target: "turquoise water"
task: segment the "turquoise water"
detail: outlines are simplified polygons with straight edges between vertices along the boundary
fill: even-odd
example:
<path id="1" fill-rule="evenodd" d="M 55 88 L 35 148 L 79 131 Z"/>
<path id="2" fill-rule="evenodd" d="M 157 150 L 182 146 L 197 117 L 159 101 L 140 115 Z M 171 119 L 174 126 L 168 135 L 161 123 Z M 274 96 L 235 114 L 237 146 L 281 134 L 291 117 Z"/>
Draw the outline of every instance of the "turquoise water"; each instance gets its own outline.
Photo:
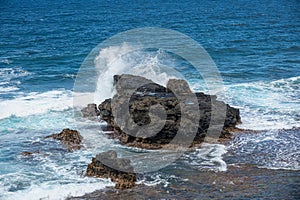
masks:
<path id="1" fill-rule="evenodd" d="M 219 97 L 228 103 L 240 108 L 243 123 L 240 128 L 264 130 L 258 137 L 249 135 L 239 136 L 228 146 L 220 145 L 207 147 L 187 156 L 187 162 L 199 170 L 210 170 L 223 171 L 227 169 L 227 165 L 240 162 L 254 164 L 259 167 L 271 169 L 299 170 L 299 129 L 287 132 L 279 130 L 300 127 L 300 62 L 299 57 L 300 47 L 299 36 L 300 28 L 299 1 L 245 1 L 241 2 L 231 1 L 141 1 L 130 3 L 126 1 L 53 1 L 49 2 L 24 0 L 26 1 L 0 1 L 0 8 L 0 166 L 0 198 L 7 199 L 28 198 L 61 198 L 71 195 L 79 195 L 113 184 L 106 180 L 86 178 L 82 176 L 93 155 L 110 148 L 126 150 L 104 136 L 98 125 L 83 119 L 74 118 L 78 113 L 79 108 L 73 108 L 73 87 L 79 67 L 90 51 L 102 41 L 120 32 L 135 28 L 154 26 L 175 30 L 185 34 L 200 43 L 207 51 L 215 62 L 224 80 L 225 96 Z M 177 67 L 181 66 L 186 78 L 191 83 L 194 90 L 202 90 L 201 81 L 197 82 L 196 75 L 184 61 L 174 57 L 162 56 L 160 51 L 149 54 L 138 54 L 142 64 L 150 68 L 157 64 Z M 44 136 L 57 132 L 66 127 L 78 129 L 85 138 L 85 150 L 68 154 L 56 141 L 43 140 Z M 117 55 L 126 51 L 130 46 L 105 49 L 107 59 L 115 60 Z M 169 179 L 158 173 L 150 174 L 152 180 L 146 180 L 147 184 L 166 183 Z M 28 158 L 21 156 L 21 152 L 39 150 L 40 154 Z M 98 88 L 106 94 L 112 94 L 99 84 Z M 236 152 L 236 157 L 226 154 L 227 150 Z M 131 64 L 123 60 L 120 67 Z M 213 161 L 207 156 L 208 152 L 212 152 Z M 261 157 L 253 156 L 259 152 L 263 152 Z M 274 151 L 281 151 L 277 155 Z"/>

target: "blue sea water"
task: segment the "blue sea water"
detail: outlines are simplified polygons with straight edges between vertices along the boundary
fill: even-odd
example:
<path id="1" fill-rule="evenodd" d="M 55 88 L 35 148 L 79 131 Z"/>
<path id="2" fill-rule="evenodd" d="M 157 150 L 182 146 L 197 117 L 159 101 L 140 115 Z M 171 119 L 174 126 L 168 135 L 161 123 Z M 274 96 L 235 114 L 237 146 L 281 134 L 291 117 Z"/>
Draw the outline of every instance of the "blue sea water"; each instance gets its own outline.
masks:
<path id="1" fill-rule="evenodd" d="M 105 137 L 98 124 L 82 119 L 74 118 L 80 108 L 73 108 L 73 88 L 77 73 L 82 63 L 91 50 L 104 40 L 118 33 L 135 28 L 150 27 L 159 27 L 175 30 L 187 35 L 203 46 L 215 62 L 223 78 L 225 90 L 225 96 L 219 98 L 240 109 L 243 123 L 239 127 L 264 131 L 259 136 L 245 135 L 235 138 L 230 146 L 213 145 L 188 156 L 188 162 L 201 170 L 207 169 L 208 159 L 199 160 L 198 157 L 212 151 L 215 165 L 208 165 L 213 170 L 226 170 L 226 162 L 221 158 L 226 155 L 226 150 L 233 151 L 244 159 L 233 159 L 232 162 L 253 163 L 260 167 L 272 169 L 300 170 L 299 134 L 300 120 L 300 26 L 299 1 L 278 0 L 270 1 L 162 1 L 158 0 L 129 2 L 124 0 L 116 1 L 42 1 L 36 0 L 10 1 L 2 0 L 0 4 L 0 158 L 0 199 L 35 198 L 57 199 L 72 195 L 79 195 L 113 184 L 109 181 L 83 177 L 86 166 L 94 155 L 109 148 L 124 148 Z M 84 137 L 85 150 L 68 154 L 57 142 L 43 139 L 47 135 L 61 131 L 65 127 L 78 129 Z M 142 64 L 148 68 L 165 62 L 175 66 L 184 64 L 183 60 L 161 56 L 161 51 L 145 55 L 138 54 L 139 59 L 144 58 Z M 105 49 L 101 52 L 107 60 L 114 60 L 130 48 L 131 44 Z M 202 90 L 201 83 L 197 79 L 187 64 L 183 69 L 194 90 Z M 21 152 L 39 150 L 40 154 L 29 157 L 22 157 Z M 98 89 L 106 94 L 111 94 L 99 81 Z M 132 64 L 122 60 L 120 67 Z M 252 156 L 258 152 L 264 152 L 262 157 Z M 163 182 L 168 180 L 155 180 L 154 183 Z M 108 65 L 109 70 L 117 66 Z M 293 129 L 286 132 L 281 129 Z M 274 150 L 281 152 L 275 155 Z"/>

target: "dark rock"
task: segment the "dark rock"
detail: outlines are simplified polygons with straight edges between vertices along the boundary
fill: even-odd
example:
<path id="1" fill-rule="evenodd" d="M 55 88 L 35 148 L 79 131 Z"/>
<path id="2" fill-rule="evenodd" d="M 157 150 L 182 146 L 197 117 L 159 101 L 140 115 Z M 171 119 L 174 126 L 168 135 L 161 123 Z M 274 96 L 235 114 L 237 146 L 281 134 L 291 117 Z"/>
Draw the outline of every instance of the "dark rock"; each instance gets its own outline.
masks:
<path id="1" fill-rule="evenodd" d="M 81 110 L 83 117 L 85 117 L 91 119 L 97 119 L 97 118 L 100 114 L 99 110 L 97 109 L 97 105 L 95 104 L 88 104 L 87 107 L 86 107 Z"/>
<path id="2" fill-rule="evenodd" d="M 81 141 L 82 143 L 83 138 L 77 130 L 73 130 L 66 128 L 68 129 L 63 129 L 62 132 L 45 137 L 47 138 L 51 138 L 55 139 L 60 140 L 63 145 L 70 151 L 78 150 L 82 148 Z"/>
<path id="3" fill-rule="evenodd" d="M 148 79 L 139 76 L 129 75 L 115 75 L 114 82 L 117 92 L 112 99 L 107 99 L 98 106 L 100 113 L 100 117 L 107 122 L 111 130 L 113 130 L 112 136 L 120 140 L 121 143 L 131 146 L 154 149 L 175 141 L 175 144 L 184 143 L 186 138 L 192 138 L 191 142 L 187 141 L 188 144 L 192 142 L 197 143 L 202 142 L 208 133 L 216 135 L 218 137 L 227 137 L 237 124 L 241 122 L 239 110 L 217 100 L 216 96 L 212 96 L 201 93 L 192 93 L 186 81 L 177 79 L 170 79 L 167 84 L 167 88 L 157 84 Z M 212 114 L 214 117 L 212 121 Z"/>
<path id="4" fill-rule="evenodd" d="M 115 151 L 109 151 L 102 153 L 98 154 L 95 158 L 92 158 L 92 163 L 89 164 L 86 172 L 85 176 L 89 176 L 101 178 L 110 178 L 113 182 L 117 183 L 116 184 L 115 188 L 120 189 L 127 189 L 131 188 L 135 186 L 136 176 L 136 175 L 133 168 L 130 164 L 130 160 L 122 158 L 117 158 L 117 155 Z"/>
<path id="5" fill-rule="evenodd" d="M 25 156 L 30 156 L 34 154 L 39 154 L 40 153 L 39 150 L 37 150 L 33 152 L 26 151 L 22 152 L 22 155 Z"/>

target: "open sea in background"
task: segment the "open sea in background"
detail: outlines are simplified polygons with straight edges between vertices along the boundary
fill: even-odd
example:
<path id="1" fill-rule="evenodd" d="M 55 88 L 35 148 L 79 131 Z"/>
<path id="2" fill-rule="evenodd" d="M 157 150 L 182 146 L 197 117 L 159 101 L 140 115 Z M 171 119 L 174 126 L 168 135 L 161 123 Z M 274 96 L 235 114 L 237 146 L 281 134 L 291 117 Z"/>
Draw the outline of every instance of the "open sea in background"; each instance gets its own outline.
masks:
<path id="1" fill-rule="evenodd" d="M 77 73 L 82 63 L 91 50 L 104 40 L 120 32 L 135 28 L 152 27 L 168 28 L 185 34 L 200 43 L 207 51 L 215 62 L 223 78 L 225 89 L 225 96 L 219 97 L 231 105 L 239 108 L 243 123 L 239 127 L 248 129 L 259 130 L 259 134 L 238 134 L 227 144 L 205 144 L 203 148 L 187 154 L 165 169 L 145 175 L 137 181 L 149 185 L 159 185 L 167 191 L 169 185 L 185 185 L 193 189 L 191 193 L 181 194 L 180 198 L 202 198 L 201 194 L 211 192 L 208 185 L 192 184 L 186 180 L 187 173 L 204 172 L 224 173 L 233 166 L 250 165 L 284 182 L 286 176 L 289 184 L 276 183 L 279 188 L 267 187 L 268 195 L 262 191 L 257 197 L 253 186 L 251 192 L 237 189 L 231 198 L 277 198 L 296 199 L 300 197 L 298 190 L 300 186 L 299 174 L 300 164 L 300 4 L 298 0 L 250 1 L 191 1 L 163 0 L 117 1 L 79 1 L 1 0 L 0 5 L 0 199 L 61 199 L 71 196 L 77 196 L 115 184 L 105 179 L 87 178 L 83 176 L 87 165 L 96 154 L 109 149 L 116 149 L 120 152 L 133 151 L 107 138 L 97 123 L 85 119 L 75 120 L 74 115 L 79 112 L 79 108 L 73 108 L 73 87 Z M 67 152 L 58 142 L 42 139 L 48 135 L 59 132 L 65 127 L 77 129 L 84 136 L 85 149 L 71 153 Z M 158 65 L 178 66 L 184 62 L 178 58 L 168 61 L 161 51 L 131 55 L 144 59 L 141 63 L 149 70 Z M 107 60 L 114 60 L 130 47 L 130 43 L 121 46 L 104 49 L 102 53 Z M 185 77 L 195 91 L 202 91 L 201 82 L 197 82 L 196 75 L 186 64 L 184 70 Z M 40 150 L 39 154 L 29 157 L 22 156 L 21 152 Z M 130 57 L 117 64 L 129 66 L 134 64 L 125 62 L 136 58 Z M 98 88 L 100 93 L 107 90 L 99 81 Z M 108 65 L 107 70 L 117 67 Z M 275 174 L 285 174 L 278 178 Z M 242 196 L 247 193 L 252 195 Z"/>

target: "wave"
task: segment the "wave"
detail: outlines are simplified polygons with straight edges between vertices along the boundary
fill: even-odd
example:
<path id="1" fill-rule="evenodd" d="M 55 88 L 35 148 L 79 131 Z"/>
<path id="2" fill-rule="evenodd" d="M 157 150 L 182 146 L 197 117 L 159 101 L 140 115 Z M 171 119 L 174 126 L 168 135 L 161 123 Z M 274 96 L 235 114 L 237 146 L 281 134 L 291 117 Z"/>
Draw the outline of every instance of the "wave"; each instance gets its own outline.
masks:
<path id="1" fill-rule="evenodd" d="M 11 199 L 11 200 L 18 199 L 48 199 L 55 200 L 64 199 L 68 197 L 72 197 L 81 196 L 87 193 L 90 193 L 96 190 L 102 189 L 106 187 L 112 186 L 116 185 L 108 180 L 104 180 L 95 182 L 84 182 L 82 183 L 78 180 L 75 181 L 75 183 L 61 184 L 63 183 L 53 182 L 47 182 L 40 184 L 31 186 L 29 189 L 24 190 L 16 192 L 8 192 L 2 191 L 5 193 L 2 193 L 4 198 L 8 200 Z"/>
<path id="2" fill-rule="evenodd" d="M 0 60 L 0 63 L 3 63 L 8 65 L 12 63 L 12 61 L 7 58 L 4 58 Z"/>
<path id="3" fill-rule="evenodd" d="M 85 148 L 79 151 L 68 153 L 58 142 L 51 140 L 43 140 L 44 136 L 52 133 L 51 130 L 44 128 L 38 131 L 24 130 L 15 134 L 8 134 L 1 136 L 1 140 L 7 148 L 2 152 L 0 164 L 9 167 L 1 168 L 0 181 L 0 199 L 64 199 L 70 196 L 80 196 L 108 186 L 113 186 L 116 184 L 107 179 L 92 178 L 83 176 L 87 166 L 91 162 L 91 158 L 95 155 L 108 149 L 112 146 L 113 141 L 102 137 L 95 133 L 100 132 L 99 126 L 92 122 L 82 123 L 80 127 L 76 127 L 84 138 L 83 144 Z M 28 157 L 21 155 L 22 151 L 32 151 L 39 150 L 39 153 Z M 19 134 L 16 141 L 16 134 Z M 55 123 L 55 118 L 52 122 Z"/>
<path id="4" fill-rule="evenodd" d="M 12 116 L 23 117 L 31 115 L 40 114 L 45 113 L 49 111 L 60 111 L 68 109 L 72 107 L 73 105 L 72 92 L 68 90 L 55 90 L 49 91 L 43 93 L 39 93 L 35 92 L 27 94 L 23 96 L 20 96 L 10 100 L 4 100 L 0 101 L 0 106 L 1 110 L 0 115 L 0 119 L 8 118 Z"/>
<path id="5" fill-rule="evenodd" d="M 5 93 L 19 90 L 21 88 L 19 88 L 15 86 L 6 86 L 4 87 L 0 86 L 0 93 L 5 94 Z"/>
<path id="6" fill-rule="evenodd" d="M 29 72 L 25 70 L 24 70 L 20 67 L 14 67 L 12 68 L 0 68 L 0 94 L 4 94 L 17 91 L 21 89 L 17 86 L 21 84 L 21 82 L 17 79 L 19 78 L 28 76 L 33 74 Z M 2 61 L 4 62 L 5 61 L 6 64 L 10 64 L 11 63 L 7 60 Z"/>
<path id="7" fill-rule="evenodd" d="M 3 80 L 8 81 L 15 78 L 22 77 L 30 75 L 32 75 L 32 73 L 25 70 L 20 67 L 16 66 L 17 67 L 9 68 L 0 68 L 0 80 Z"/>
<path id="8" fill-rule="evenodd" d="M 102 49 L 96 57 L 94 61 L 96 69 L 100 73 L 98 78 L 97 87 L 95 94 L 96 102 L 100 102 L 107 98 L 111 97 L 113 94 L 113 76 L 117 74 L 130 74 L 143 76 L 157 83 L 165 86 L 167 82 L 170 78 L 183 77 L 170 66 L 175 65 L 175 63 L 170 62 L 167 64 L 163 62 L 164 58 L 169 54 L 161 50 L 155 50 L 151 51 L 141 50 L 142 48 L 138 46 L 134 46 L 124 43 L 120 46 L 112 46 Z"/>
<path id="9" fill-rule="evenodd" d="M 259 130 L 266 130 L 299 127 L 300 115 L 300 76 L 272 81 L 261 81 L 257 82 L 226 85 L 226 94 L 225 101 L 232 105 L 236 106 L 240 108 L 243 124 L 240 125 L 240 128 Z"/>

